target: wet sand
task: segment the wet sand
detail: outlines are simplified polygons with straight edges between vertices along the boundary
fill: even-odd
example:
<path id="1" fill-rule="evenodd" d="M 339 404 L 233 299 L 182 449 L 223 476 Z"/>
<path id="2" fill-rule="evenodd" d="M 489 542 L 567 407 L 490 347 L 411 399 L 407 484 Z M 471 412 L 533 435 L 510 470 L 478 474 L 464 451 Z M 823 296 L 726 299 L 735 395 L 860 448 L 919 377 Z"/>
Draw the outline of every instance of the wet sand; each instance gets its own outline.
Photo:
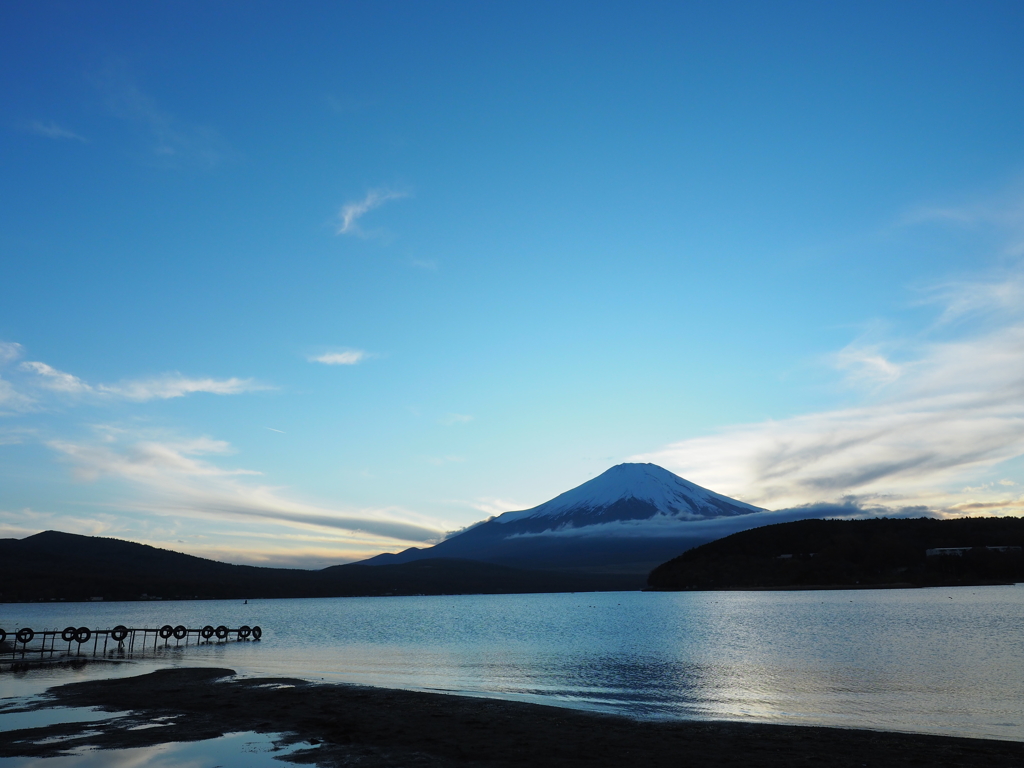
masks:
<path id="1" fill-rule="evenodd" d="M 983 766 L 989 768 L 1024 765 L 1024 743 L 846 729 L 722 722 L 652 722 L 527 703 L 336 684 L 319 684 L 284 678 L 236 679 L 228 669 L 168 669 L 137 677 L 69 684 L 49 689 L 40 706 L 99 707 L 109 712 L 132 712 L 100 723 L 71 723 L 4 733 L 0 741 L 0 757 L 57 755 L 87 745 L 103 748 L 124 748 L 213 738 L 232 732 L 285 733 L 293 742 L 306 741 L 316 746 L 289 754 L 288 760 L 323 766 L 549 766 L 589 768 L 609 766 L 714 766 L 718 768 L 761 766 Z"/>

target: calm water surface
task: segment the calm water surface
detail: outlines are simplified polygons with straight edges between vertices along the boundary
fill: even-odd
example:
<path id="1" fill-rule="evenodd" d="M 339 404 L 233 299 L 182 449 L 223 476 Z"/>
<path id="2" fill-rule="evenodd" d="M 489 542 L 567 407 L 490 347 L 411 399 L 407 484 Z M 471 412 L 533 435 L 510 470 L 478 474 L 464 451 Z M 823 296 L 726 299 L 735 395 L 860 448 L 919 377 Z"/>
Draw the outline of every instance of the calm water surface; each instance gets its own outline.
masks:
<path id="1" fill-rule="evenodd" d="M 909 590 L 693 593 L 628 593 L 314 599 L 241 602 L 235 601 L 0 605 L 0 627 L 62 628 L 70 624 L 95 627 L 227 624 L 261 624 L 264 641 L 162 649 L 145 660 L 122 665 L 91 664 L 78 671 L 64 669 L 0 675 L 0 696 L 28 695 L 55 683 L 87 677 L 135 674 L 161 665 L 224 665 L 246 675 L 277 675 L 506 698 L 621 713 L 640 718 L 724 719 L 885 729 L 1024 740 L 1024 587 L 1005 587 Z"/>

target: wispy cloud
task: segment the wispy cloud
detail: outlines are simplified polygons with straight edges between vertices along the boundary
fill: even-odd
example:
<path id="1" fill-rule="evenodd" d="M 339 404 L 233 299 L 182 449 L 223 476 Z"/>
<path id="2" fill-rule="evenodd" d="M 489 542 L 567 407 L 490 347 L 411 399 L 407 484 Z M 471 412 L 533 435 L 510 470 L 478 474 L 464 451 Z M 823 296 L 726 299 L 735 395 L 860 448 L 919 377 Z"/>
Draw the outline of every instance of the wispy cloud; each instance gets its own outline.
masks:
<path id="1" fill-rule="evenodd" d="M 456 413 L 449 413 L 438 419 L 438 423 L 445 426 L 468 423 L 474 419 L 472 415 Z"/>
<path id="2" fill-rule="evenodd" d="M 54 392 L 72 395 L 90 395 L 102 398 L 113 398 L 138 402 L 177 398 L 196 393 L 207 393 L 221 395 L 233 395 L 267 388 L 249 379 L 232 378 L 226 379 L 200 378 L 190 378 L 175 372 L 145 379 L 129 380 L 116 384 L 104 384 L 90 385 L 80 378 L 39 361 L 25 361 L 18 366 L 19 370 L 34 374 L 33 381 L 37 386 Z"/>
<path id="3" fill-rule="evenodd" d="M 921 304 L 938 306 L 941 310 L 936 324 L 940 326 L 953 324 L 966 318 L 989 317 L 995 315 L 1024 316 L 1024 271 L 1017 267 L 1011 267 L 982 279 L 946 281 L 930 286 L 924 291 L 925 297 L 921 300 Z"/>
<path id="4" fill-rule="evenodd" d="M 1024 256 L 1024 194 L 1018 189 L 1008 194 L 1002 194 L 990 199 L 963 205 L 945 206 L 940 205 L 922 206 L 908 213 L 900 223 L 905 226 L 945 224 L 949 226 L 979 230 L 996 230 L 1004 238 L 1002 253 L 1009 256 Z"/>
<path id="5" fill-rule="evenodd" d="M 174 517 L 194 517 L 208 520 L 266 522 L 304 530 L 340 530 L 367 539 L 377 548 L 435 541 L 444 533 L 440 525 L 404 510 L 384 509 L 341 511 L 295 501 L 282 496 L 281 489 L 252 483 L 248 478 L 260 474 L 251 470 L 222 468 L 204 457 L 231 453 L 230 446 L 226 442 L 204 438 L 185 440 L 136 439 L 122 431 L 108 431 L 106 435 L 119 434 L 118 443 L 52 440 L 47 444 L 72 464 L 77 478 L 87 482 L 109 477 L 124 482 L 134 491 L 122 503 L 126 507 Z"/>
<path id="6" fill-rule="evenodd" d="M 888 359 L 877 346 L 869 345 L 851 344 L 841 350 L 831 358 L 836 368 L 845 372 L 849 383 L 879 387 L 892 383 L 902 376 L 902 367 Z"/>
<path id="7" fill-rule="evenodd" d="M 679 537 L 715 539 L 752 528 L 807 519 L 862 519 L 880 516 L 895 517 L 937 517 L 934 513 L 923 507 L 903 507 L 863 506 L 851 501 L 841 503 L 804 505 L 800 507 L 713 519 L 681 522 L 677 519 L 666 515 L 646 519 L 624 520 L 581 527 L 566 526 L 545 532 L 515 534 L 511 538 L 626 538 L 644 538 Z"/>
<path id="8" fill-rule="evenodd" d="M 102 444 L 98 445 L 62 440 L 50 440 L 49 447 L 73 459 L 76 475 L 79 479 L 92 481 L 102 476 L 112 475 L 134 479 L 152 477 L 167 473 L 198 477 L 223 476 L 237 474 L 259 474 L 244 470 L 223 470 L 196 457 L 211 454 L 225 454 L 231 451 L 227 443 L 206 438 L 200 438 L 192 441 L 165 442 L 150 440 L 140 440 L 119 451 Z M 105 435 L 109 440 L 111 434 L 108 430 Z"/>
<path id="9" fill-rule="evenodd" d="M 75 394 L 85 393 L 95 391 L 92 387 L 74 375 L 58 370 L 45 363 L 37 361 L 25 361 L 18 366 L 20 370 L 33 373 L 39 377 L 37 383 L 44 388 L 57 392 Z"/>
<path id="10" fill-rule="evenodd" d="M 528 509 L 530 506 L 513 501 L 492 497 L 480 497 L 469 503 L 471 507 L 491 517 L 499 515 L 509 511 L 516 511 Z"/>
<path id="11" fill-rule="evenodd" d="M 999 227 L 1012 229 L 1024 224 L 1024 196 L 1017 193 L 999 195 L 993 199 L 979 201 L 963 205 L 926 205 L 915 208 L 902 217 L 901 224 L 910 225 L 937 223 L 947 223 L 955 225 L 994 225 Z"/>
<path id="12" fill-rule="evenodd" d="M 1024 323 L 1011 316 L 1000 326 L 957 339 L 918 344 L 908 358 L 897 365 L 873 350 L 846 350 L 835 357 L 838 365 L 855 377 L 866 377 L 875 387 L 869 399 L 859 406 L 734 427 L 716 435 L 685 440 L 635 458 L 661 464 L 701 484 L 761 506 L 791 506 L 852 496 L 900 505 L 919 504 L 952 509 L 978 500 L 976 490 L 964 491 L 961 486 L 999 463 L 1024 454 Z M 1020 509 L 1021 502 L 1002 493 L 1003 507 Z"/>
<path id="13" fill-rule="evenodd" d="M 233 377 L 228 379 L 194 378 L 185 377 L 178 373 L 170 373 L 162 376 L 141 380 L 131 380 L 115 385 L 99 385 L 96 391 L 116 397 L 138 402 L 160 399 L 171 399 L 197 393 L 206 393 L 220 395 L 232 395 L 267 389 L 265 385 L 259 384 L 252 379 L 244 379 Z"/>
<path id="14" fill-rule="evenodd" d="M 0 377 L 0 416 L 27 412 L 35 409 L 36 401 L 32 398 L 17 391 L 11 383 Z"/>
<path id="15" fill-rule="evenodd" d="M 0 446 L 5 445 L 14 445 L 21 444 L 37 437 L 38 433 L 35 428 L 22 426 L 18 427 L 8 427 L 0 428 Z M 0 396 L 0 407 L 2 407 L 2 396 Z M 0 390 L 2 390 L 2 382 L 0 382 Z"/>
<path id="16" fill-rule="evenodd" d="M 19 391 L 11 382 L 0 377 L 0 416 L 7 416 L 27 412 L 35 409 L 35 400 L 29 396 Z M 20 358 L 23 353 L 23 348 L 19 343 L 0 341 L 0 366 L 4 366 Z"/>
<path id="17" fill-rule="evenodd" d="M 37 135 L 56 140 L 72 140 L 87 143 L 88 139 L 68 129 L 62 127 L 53 121 L 37 121 L 26 123 L 26 130 Z"/>
<path id="18" fill-rule="evenodd" d="M 23 353 L 23 349 L 22 345 L 17 343 L 0 341 L 0 365 L 11 362 L 21 357 Z"/>
<path id="19" fill-rule="evenodd" d="M 19 362 L 10 369 L 14 381 L 0 377 L 0 413 L 23 412 L 44 408 L 46 397 L 62 397 L 65 402 L 90 398 L 96 401 L 124 401 L 141 402 L 171 399 L 198 393 L 229 395 L 268 389 L 269 387 L 253 380 L 234 377 L 223 379 L 204 377 L 189 377 L 177 372 L 171 372 L 152 377 L 126 380 L 110 384 L 103 383 L 91 384 L 79 377 L 38 360 Z M 24 355 L 23 347 L 17 343 L 0 341 L 0 366 L 12 364 Z"/>
<path id="20" fill-rule="evenodd" d="M 9 510 L 0 509 L 0 537 L 22 538 L 50 528 L 83 535 L 114 537 L 227 562 L 280 567 L 321 568 L 369 556 L 379 550 L 379 541 L 372 536 L 354 535 L 346 531 L 305 527 L 264 531 L 251 528 L 226 526 L 215 521 L 207 522 L 191 516 L 180 521 L 171 516 L 140 517 L 137 509 L 113 509 L 103 512 L 92 509 L 87 516 L 62 510 L 58 512 L 25 508 Z M 215 535 L 203 534 L 204 530 Z"/>
<path id="21" fill-rule="evenodd" d="M 0 510 L 0 537 L 21 538 L 48 529 L 58 529 L 66 532 L 84 535 L 97 536 L 109 533 L 113 527 L 113 516 L 101 514 L 82 517 L 78 515 L 37 510 L 30 507 L 25 507 L 15 510 Z"/>
<path id="22" fill-rule="evenodd" d="M 853 343 L 830 357 L 829 362 L 862 392 L 862 401 L 854 406 L 729 428 L 713 435 L 684 440 L 635 458 L 659 463 L 703 485 L 762 506 L 787 507 L 845 499 L 860 504 L 927 507 L 952 513 L 1024 513 L 1024 496 L 998 465 L 1024 455 L 1024 261 L 1024 196 L 1017 194 L 975 205 L 918 209 L 902 221 L 904 226 L 943 225 L 980 233 L 999 266 L 984 274 L 944 280 L 923 289 L 924 304 L 936 308 L 936 318 L 922 330 L 876 343 Z"/>
<path id="23" fill-rule="evenodd" d="M 179 119 L 161 107 L 158 102 L 141 88 L 127 66 L 120 62 L 113 62 L 93 80 L 106 97 L 107 105 L 115 116 L 139 127 L 146 132 L 153 143 L 152 150 L 154 155 L 171 162 L 210 166 L 216 165 L 235 155 L 213 128 L 192 124 Z"/>
<path id="24" fill-rule="evenodd" d="M 341 351 L 329 352 L 307 358 L 312 362 L 316 362 L 328 365 L 356 365 L 371 356 L 367 351 L 353 349 L 346 349 Z"/>
<path id="25" fill-rule="evenodd" d="M 389 201 L 401 199 L 408 197 L 408 193 L 384 189 L 375 189 L 367 192 L 362 199 L 345 203 L 339 211 L 337 233 L 359 235 L 364 234 L 359 225 L 359 221 L 365 214 Z"/>

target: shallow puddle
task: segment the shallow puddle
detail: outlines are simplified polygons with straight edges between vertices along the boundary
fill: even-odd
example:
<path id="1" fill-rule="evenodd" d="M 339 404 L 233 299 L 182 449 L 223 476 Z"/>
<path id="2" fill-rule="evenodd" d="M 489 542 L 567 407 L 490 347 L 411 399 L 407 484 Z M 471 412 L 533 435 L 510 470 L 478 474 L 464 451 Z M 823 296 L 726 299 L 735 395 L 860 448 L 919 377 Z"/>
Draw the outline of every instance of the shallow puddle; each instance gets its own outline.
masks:
<path id="1" fill-rule="evenodd" d="M 85 749 L 69 755 L 45 758 L 31 757 L 0 758 L 0 766 L 7 768 L 133 768 L 140 766 L 151 768 L 279 768 L 283 765 L 293 764 L 286 757 L 297 750 L 311 748 L 310 743 L 300 742 L 286 746 L 276 746 L 275 741 L 281 738 L 280 734 L 262 734 L 251 732 L 239 732 L 208 740 L 192 742 L 174 742 L 136 748 L 103 750 Z"/>
<path id="2" fill-rule="evenodd" d="M 15 730 L 43 727 L 67 723 L 92 722 L 112 719 L 128 714 L 125 712 L 112 712 L 89 708 L 57 707 L 48 707 L 41 709 L 21 710 L 36 702 L 31 697 L 21 700 L 6 700 L 0 710 L 0 734 Z"/>

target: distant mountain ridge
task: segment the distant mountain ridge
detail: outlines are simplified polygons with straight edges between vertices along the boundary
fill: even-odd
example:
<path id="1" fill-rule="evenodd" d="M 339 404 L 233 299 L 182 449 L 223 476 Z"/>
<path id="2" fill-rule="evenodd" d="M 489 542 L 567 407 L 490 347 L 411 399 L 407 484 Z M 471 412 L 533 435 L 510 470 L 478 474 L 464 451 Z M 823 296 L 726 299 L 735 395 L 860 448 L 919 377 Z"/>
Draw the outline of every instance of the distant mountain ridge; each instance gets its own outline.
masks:
<path id="1" fill-rule="evenodd" d="M 888 586 L 940 586 L 1002 584 L 1024 581 L 1024 518 L 994 517 L 989 518 L 917 519 L 879 518 L 856 520 L 803 520 L 765 526 L 733 534 L 687 551 L 652 570 L 648 585 L 656 590 L 783 589 Z M 940 554 L 943 548 L 958 548 L 955 554 Z"/>
<path id="2" fill-rule="evenodd" d="M 622 464 L 532 509 L 509 512 L 466 529 L 431 548 L 413 549 L 316 571 L 232 565 L 130 542 L 50 531 L 21 539 L 0 539 L 0 601 L 50 599 L 137 599 L 143 596 L 218 598 L 581 591 L 642 588 L 651 569 L 691 548 L 718 538 L 715 521 L 752 527 L 762 524 L 762 509 L 705 489 L 653 464 Z"/>
<path id="3" fill-rule="evenodd" d="M 651 568 L 683 551 L 715 538 L 689 524 L 693 523 L 765 513 L 763 509 L 705 489 L 654 464 L 623 463 L 541 505 L 525 510 L 508 512 L 468 528 L 429 548 L 411 548 L 397 554 L 383 554 L 362 562 L 371 566 L 409 562 L 428 557 L 456 557 L 519 567 L 636 574 L 639 587 Z"/>
<path id="4" fill-rule="evenodd" d="M 606 590 L 633 588 L 635 583 L 613 576 L 528 571 L 488 563 L 431 557 L 412 563 L 377 568 L 355 564 L 336 565 L 318 571 L 234 565 L 118 539 L 84 536 L 56 531 L 47 531 L 21 539 L 0 539 L 0 602 L 55 600 L 82 601 L 98 597 L 106 600 L 283 598 L 475 593 L 484 594 Z"/>

